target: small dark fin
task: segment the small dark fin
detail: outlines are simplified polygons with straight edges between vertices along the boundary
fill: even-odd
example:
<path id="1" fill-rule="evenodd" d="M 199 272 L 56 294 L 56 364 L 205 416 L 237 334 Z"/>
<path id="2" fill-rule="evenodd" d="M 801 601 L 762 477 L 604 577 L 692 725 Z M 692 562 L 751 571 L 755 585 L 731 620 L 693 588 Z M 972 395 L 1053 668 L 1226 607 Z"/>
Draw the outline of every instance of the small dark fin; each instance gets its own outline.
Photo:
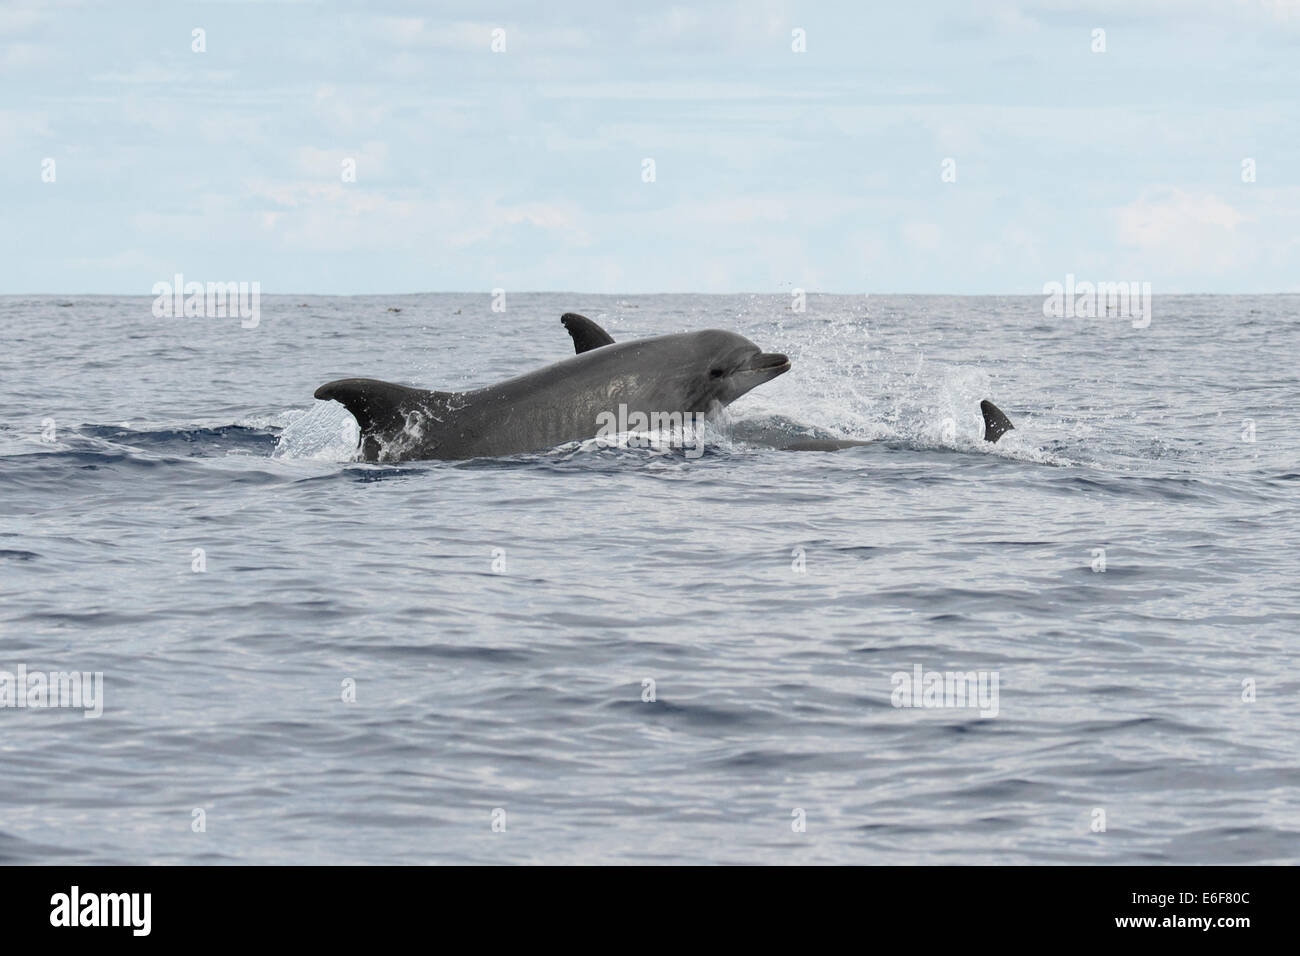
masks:
<path id="1" fill-rule="evenodd" d="M 985 423 L 984 441 L 997 442 L 1004 433 L 1015 428 L 1007 416 L 991 402 L 987 400 L 982 400 L 980 407 Z"/>
<path id="2" fill-rule="evenodd" d="M 413 404 L 424 393 L 420 390 L 372 379 L 343 379 L 323 385 L 315 391 L 314 398 L 322 400 L 333 400 L 342 403 L 356 419 L 363 435 L 388 432 L 402 428 L 405 423 L 405 409 Z"/>
<path id="3" fill-rule="evenodd" d="M 575 313 L 567 313 L 562 316 L 561 321 L 573 339 L 576 354 L 578 354 L 607 345 L 614 344 L 614 340 L 606 331 L 590 319 Z"/>

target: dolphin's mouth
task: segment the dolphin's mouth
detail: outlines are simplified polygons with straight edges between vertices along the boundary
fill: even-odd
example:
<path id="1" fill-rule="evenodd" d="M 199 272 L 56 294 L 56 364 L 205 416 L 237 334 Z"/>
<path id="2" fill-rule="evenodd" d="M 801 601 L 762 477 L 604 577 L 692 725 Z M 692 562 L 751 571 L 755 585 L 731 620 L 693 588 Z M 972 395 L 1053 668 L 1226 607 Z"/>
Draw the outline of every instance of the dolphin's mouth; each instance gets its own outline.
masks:
<path id="1" fill-rule="evenodd" d="M 790 370 L 791 362 L 785 354 L 777 353 L 759 353 L 746 364 L 745 371 L 763 374 L 770 378 Z"/>

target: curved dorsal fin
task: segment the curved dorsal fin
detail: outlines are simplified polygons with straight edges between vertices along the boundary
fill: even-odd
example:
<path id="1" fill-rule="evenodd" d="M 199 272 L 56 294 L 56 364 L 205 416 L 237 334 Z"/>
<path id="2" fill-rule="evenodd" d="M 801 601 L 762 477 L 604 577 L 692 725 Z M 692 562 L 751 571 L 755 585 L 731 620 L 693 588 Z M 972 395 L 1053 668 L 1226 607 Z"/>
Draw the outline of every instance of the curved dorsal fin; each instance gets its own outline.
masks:
<path id="1" fill-rule="evenodd" d="M 984 441 L 995 442 L 1007 431 L 1015 429 L 1013 425 L 1007 416 L 990 401 L 984 399 L 980 405 L 985 424 Z"/>
<path id="2" fill-rule="evenodd" d="M 562 316 L 561 321 L 573 339 L 576 354 L 578 354 L 607 345 L 614 344 L 614 340 L 606 331 L 593 321 L 579 314 L 573 313 L 567 313 Z"/>

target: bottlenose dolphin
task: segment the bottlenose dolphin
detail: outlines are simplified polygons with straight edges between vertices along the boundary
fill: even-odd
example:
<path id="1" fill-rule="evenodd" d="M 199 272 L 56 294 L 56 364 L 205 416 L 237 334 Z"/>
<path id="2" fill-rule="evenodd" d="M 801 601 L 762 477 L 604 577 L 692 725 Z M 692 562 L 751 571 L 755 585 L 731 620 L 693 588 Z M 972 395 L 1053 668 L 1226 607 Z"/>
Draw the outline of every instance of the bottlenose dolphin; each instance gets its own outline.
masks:
<path id="1" fill-rule="evenodd" d="M 504 456 L 538 451 L 595 437 L 611 415 L 625 421 L 639 414 L 651 419 L 677 414 L 679 421 L 691 421 L 685 416 L 710 415 L 757 386 L 791 369 L 786 355 L 765 352 L 741 335 L 721 330 L 705 330 L 616 343 L 594 323 L 586 320 L 570 329 L 580 353 L 543 368 L 482 389 L 457 393 L 422 390 L 370 379 L 345 379 L 323 385 L 314 392 L 317 399 L 338 401 L 352 413 L 361 428 L 361 456 L 369 462 Z"/>
<path id="2" fill-rule="evenodd" d="M 424 390 L 371 379 L 342 379 L 319 387 L 314 394 L 317 399 L 338 401 L 352 413 L 361 428 L 360 455 L 366 461 L 395 461 L 506 456 L 538 451 L 598 436 L 604 422 L 616 416 L 622 422 L 639 414 L 652 421 L 670 415 L 687 424 L 697 416 L 710 416 L 759 385 L 789 371 L 791 361 L 783 354 L 766 352 L 739 334 L 713 329 L 616 343 L 601 326 L 576 313 L 566 313 L 561 320 L 573 339 L 576 355 L 537 370 L 482 389 L 457 393 Z M 835 450 L 869 443 L 859 440 L 791 438 L 760 442 L 788 450 Z M 986 439 L 993 441 L 1012 425 L 988 402 L 984 403 L 1006 424 L 990 438 L 989 411 L 985 409 Z"/>

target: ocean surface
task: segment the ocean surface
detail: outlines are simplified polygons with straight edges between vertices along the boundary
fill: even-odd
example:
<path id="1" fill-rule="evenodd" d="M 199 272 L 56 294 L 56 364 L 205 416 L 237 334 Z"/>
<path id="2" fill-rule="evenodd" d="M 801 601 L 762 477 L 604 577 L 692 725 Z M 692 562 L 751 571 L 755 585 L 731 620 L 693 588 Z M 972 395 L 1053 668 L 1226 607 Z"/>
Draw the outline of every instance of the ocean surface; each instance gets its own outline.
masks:
<path id="1" fill-rule="evenodd" d="M 759 863 L 1004 864 L 1297 863 L 1300 851 L 1300 296 L 1156 296 L 1149 328 L 1122 318 L 1045 318 L 1042 297 L 812 296 L 797 314 L 790 295 L 508 295 L 501 314 L 486 293 L 371 297 L 263 296 L 255 329 L 234 318 L 155 318 L 150 297 L 0 297 L 0 671 L 103 673 L 101 717 L 76 708 L 0 707 L 0 861 L 7 863 Z M 700 458 L 667 440 L 648 447 L 592 442 L 510 459 L 370 465 L 351 460 L 356 426 L 341 406 L 312 400 L 318 384 L 354 375 L 452 391 L 487 384 L 571 355 L 561 312 L 591 316 L 619 340 L 717 326 L 792 357 L 793 371 L 743 397 L 708 432 Z M 736 438 L 751 424 L 876 440 L 839 453 L 776 452 Z M 975 673 L 997 706 L 930 692 L 901 707 L 900 676 Z M 993 399 L 1016 425 L 996 446 L 982 441 L 978 402 Z"/>

